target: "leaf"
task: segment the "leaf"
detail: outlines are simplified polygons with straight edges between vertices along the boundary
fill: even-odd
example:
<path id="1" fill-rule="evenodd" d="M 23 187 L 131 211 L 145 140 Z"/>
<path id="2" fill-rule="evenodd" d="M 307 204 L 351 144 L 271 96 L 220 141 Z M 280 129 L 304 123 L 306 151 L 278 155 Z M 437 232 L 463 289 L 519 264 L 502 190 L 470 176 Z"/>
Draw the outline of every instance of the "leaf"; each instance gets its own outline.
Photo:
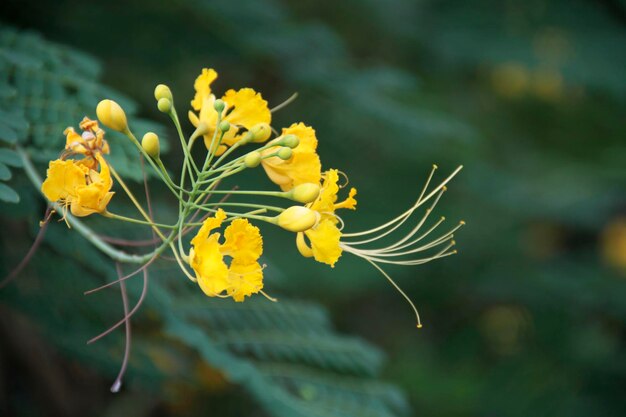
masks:
<path id="1" fill-rule="evenodd" d="M 22 167 L 22 161 L 19 155 L 15 151 L 8 149 L 0 149 L 0 162 L 10 166 L 17 167 Z"/>
<path id="2" fill-rule="evenodd" d="M 15 130 L 5 124 L 1 123 L 0 124 L 0 140 L 10 144 L 14 144 L 18 141 L 18 136 Z"/>
<path id="3" fill-rule="evenodd" d="M 12 174 L 10 170 L 4 163 L 0 163 L 0 180 L 2 181 L 6 181 L 12 178 Z"/>
<path id="4" fill-rule="evenodd" d="M 10 203 L 17 203 L 21 200 L 17 192 L 7 185 L 3 183 L 0 183 L 0 200 Z"/>

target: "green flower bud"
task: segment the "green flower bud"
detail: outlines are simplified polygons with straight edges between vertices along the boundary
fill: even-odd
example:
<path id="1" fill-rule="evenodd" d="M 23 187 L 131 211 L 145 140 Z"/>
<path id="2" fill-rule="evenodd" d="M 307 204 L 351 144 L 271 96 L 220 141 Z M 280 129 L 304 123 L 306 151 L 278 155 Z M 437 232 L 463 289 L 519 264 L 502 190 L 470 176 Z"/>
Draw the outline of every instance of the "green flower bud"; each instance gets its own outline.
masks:
<path id="1" fill-rule="evenodd" d="M 170 89 L 167 85 L 163 84 L 158 84 L 155 89 L 154 94 L 156 100 L 159 101 L 164 98 L 168 99 L 169 101 L 173 101 L 173 97 Z"/>
<path id="2" fill-rule="evenodd" d="M 293 152 L 291 148 L 287 147 L 281 147 L 277 153 L 277 155 L 280 159 L 285 160 L 289 160 L 287 159 L 291 158 Z"/>
<path id="3" fill-rule="evenodd" d="M 170 112 L 172 107 L 172 103 L 170 99 L 166 98 L 162 98 L 158 100 L 157 106 L 160 112 L 164 113 L 168 113 Z"/>
<path id="4" fill-rule="evenodd" d="M 99 120 L 106 126 L 117 131 L 124 132 L 128 130 L 128 125 L 125 113 L 119 104 L 114 101 L 106 99 L 99 102 L 96 109 L 96 113 Z"/>
<path id="5" fill-rule="evenodd" d="M 318 213 L 312 210 L 302 206 L 293 206 L 288 208 L 275 218 L 276 220 L 276 224 L 286 230 L 293 232 L 302 232 L 314 227 L 318 220 Z"/>
<path id="6" fill-rule="evenodd" d="M 253 126 L 249 131 L 252 137 L 251 141 L 255 143 L 261 143 L 267 141 L 271 135 L 272 131 L 270 125 L 267 123 L 260 123 Z"/>
<path id="7" fill-rule="evenodd" d="M 221 114 L 225 107 L 225 103 L 224 101 L 220 99 L 216 99 L 214 103 L 214 108 L 217 112 Z"/>
<path id="8" fill-rule="evenodd" d="M 142 147 L 147 154 L 154 159 L 158 159 L 160 154 L 160 145 L 158 136 L 152 132 L 147 132 L 143 137 L 141 143 Z"/>
<path id="9" fill-rule="evenodd" d="M 289 198 L 295 201 L 305 204 L 309 203 L 315 200 L 319 195 L 321 189 L 319 185 L 314 183 L 303 183 L 292 188 L 287 194 Z"/>
<path id="10" fill-rule="evenodd" d="M 290 148 L 296 148 L 299 144 L 299 139 L 296 135 L 290 134 L 283 136 L 280 142 L 281 144 Z"/>
<path id="11" fill-rule="evenodd" d="M 227 120 L 224 120 L 220 122 L 219 127 L 220 131 L 225 132 L 229 131 L 231 126 L 230 124 Z"/>
<path id="12" fill-rule="evenodd" d="M 254 168 L 258 166 L 261 162 L 262 158 L 261 152 L 255 151 L 246 155 L 244 159 L 244 165 L 248 168 Z"/>

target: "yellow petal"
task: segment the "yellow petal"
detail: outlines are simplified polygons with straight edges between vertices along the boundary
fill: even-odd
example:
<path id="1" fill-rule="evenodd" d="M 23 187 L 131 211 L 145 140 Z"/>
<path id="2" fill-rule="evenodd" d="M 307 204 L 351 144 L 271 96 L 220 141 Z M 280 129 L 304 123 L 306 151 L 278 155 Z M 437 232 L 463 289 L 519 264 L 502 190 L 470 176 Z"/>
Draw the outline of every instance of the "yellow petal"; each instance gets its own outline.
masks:
<path id="1" fill-rule="evenodd" d="M 73 215 L 81 217 L 96 213 L 100 213 L 104 212 L 114 193 L 110 191 L 112 185 L 112 181 L 108 164 L 100 154 L 96 154 L 96 158 L 100 165 L 100 173 L 90 169 L 87 176 L 88 183 L 75 188 L 75 195 L 71 202 L 71 211 Z"/>
<path id="2" fill-rule="evenodd" d="M 224 233 L 225 239 L 225 243 L 222 247 L 222 253 L 230 255 L 236 262 L 248 264 L 256 261 L 261 256 L 263 248 L 263 241 L 258 227 L 252 225 L 245 219 L 235 219 L 226 229 Z"/>
<path id="3" fill-rule="evenodd" d="M 195 246 L 202 244 L 204 240 L 208 239 L 210 232 L 214 229 L 219 228 L 226 217 L 225 213 L 222 209 L 218 209 L 215 216 L 207 218 L 203 223 L 201 227 L 198 231 L 195 237 L 191 240 L 191 244 Z"/>
<path id="4" fill-rule="evenodd" d="M 243 133 L 241 133 L 244 127 L 246 131 L 260 123 L 271 123 L 271 113 L 268 107 L 268 103 L 262 98 L 261 94 L 250 88 L 243 88 L 237 91 L 231 89 L 226 92 L 222 99 L 227 105 L 223 119 L 229 121 L 232 127 L 223 137 L 222 143 L 228 146 L 232 146 L 236 142 L 241 139 Z"/>
<path id="5" fill-rule="evenodd" d="M 190 250 L 190 265 L 195 271 L 199 286 L 207 296 L 216 296 L 226 291 L 229 285 L 228 276 L 228 268 L 223 260 L 223 256 L 220 251 L 220 246 L 218 242 L 219 234 L 215 233 L 201 243 Z"/>
<path id="6" fill-rule="evenodd" d="M 64 199 L 69 199 L 75 196 L 77 187 L 86 185 L 86 173 L 87 169 L 78 165 L 73 160 L 56 160 L 50 162 L 47 172 L 47 177 L 42 186 L 42 191 L 49 201 L 55 202 Z"/>
<path id="7" fill-rule="evenodd" d="M 244 301 L 244 297 L 257 293 L 263 289 L 263 274 L 261 266 L 257 262 L 249 263 L 242 263 L 234 259 L 229 270 L 229 286 L 227 290 L 228 295 L 232 296 L 235 301 L 240 302 Z"/>
<path id="8" fill-rule="evenodd" d="M 310 240 L 313 255 L 316 261 L 328 264 L 333 267 L 342 254 L 342 250 L 339 245 L 341 234 L 335 223 L 327 219 L 321 221 L 316 227 L 305 232 L 306 237 Z"/>
<path id="9" fill-rule="evenodd" d="M 357 202 L 355 198 L 357 191 L 355 188 L 351 188 L 348 196 L 343 202 L 334 204 L 334 209 L 344 209 L 342 208 L 355 210 L 356 208 Z"/>
<path id="10" fill-rule="evenodd" d="M 217 79 L 218 75 L 216 71 L 212 69 L 204 68 L 201 73 L 196 79 L 194 83 L 194 88 L 196 92 L 194 98 L 191 102 L 191 106 L 197 111 L 201 110 L 203 103 L 204 99 L 211 95 L 211 84 Z"/>
<path id="11" fill-rule="evenodd" d="M 319 157 L 316 152 L 317 142 L 314 129 L 301 123 L 290 125 L 290 128 L 283 129 L 282 136 L 292 134 L 297 136 L 299 140 L 298 146 L 293 149 L 293 153 L 291 158 L 285 161 L 277 157 L 267 158 L 262 161 L 262 165 L 268 176 L 274 183 L 280 186 L 283 191 L 288 191 L 295 186 L 305 183 L 319 183 L 321 179 L 321 163 Z M 268 155 L 275 152 L 277 148 L 270 148 L 262 152 L 264 156 Z"/>

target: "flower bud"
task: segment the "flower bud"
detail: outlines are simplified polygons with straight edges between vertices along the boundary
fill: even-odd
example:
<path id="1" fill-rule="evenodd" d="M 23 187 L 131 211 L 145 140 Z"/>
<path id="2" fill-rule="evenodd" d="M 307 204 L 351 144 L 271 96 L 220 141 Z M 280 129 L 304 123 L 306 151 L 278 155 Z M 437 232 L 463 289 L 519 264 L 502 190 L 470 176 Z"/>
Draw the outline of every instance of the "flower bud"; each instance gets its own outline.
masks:
<path id="1" fill-rule="evenodd" d="M 225 103 L 224 101 L 220 99 L 216 99 L 214 103 L 214 108 L 217 112 L 221 114 L 225 107 Z"/>
<path id="2" fill-rule="evenodd" d="M 147 154 L 154 159 L 158 159 L 160 152 L 160 145 L 158 136 L 152 132 L 147 132 L 143 137 L 141 143 L 142 147 Z"/>
<path id="3" fill-rule="evenodd" d="M 285 160 L 289 160 L 287 159 L 291 158 L 293 152 L 291 148 L 287 147 L 281 147 L 277 153 L 277 155 L 280 159 Z"/>
<path id="4" fill-rule="evenodd" d="M 262 157 L 261 153 L 256 151 L 250 153 L 245 156 L 244 161 L 244 165 L 248 168 L 252 168 L 256 167 L 261 163 Z"/>
<path id="5" fill-rule="evenodd" d="M 276 217 L 277 225 L 291 232 L 302 232 L 311 228 L 318 222 L 318 213 L 303 206 L 293 206 L 288 208 Z"/>
<path id="6" fill-rule="evenodd" d="M 106 126 L 114 130 L 122 132 L 128 130 L 128 125 L 126 116 L 124 111 L 119 104 L 114 101 L 106 99 L 99 102 L 96 109 L 96 113 L 99 120 Z"/>
<path id="7" fill-rule="evenodd" d="M 159 101 L 164 98 L 169 100 L 170 102 L 173 101 L 173 97 L 170 89 L 167 85 L 163 84 L 158 84 L 155 89 L 154 94 L 156 100 Z"/>
<path id="8" fill-rule="evenodd" d="M 258 123 L 250 128 L 249 133 L 251 133 L 252 137 L 251 141 L 255 143 L 261 143 L 267 141 L 271 135 L 272 131 L 270 125 L 267 123 Z"/>
<path id="9" fill-rule="evenodd" d="M 319 196 L 320 190 L 320 186 L 315 183 L 303 183 L 292 188 L 287 194 L 289 198 L 293 200 L 304 204 L 309 203 L 315 200 Z"/>
<path id="10" fill-rule="evenodd" d="M 170 112 L 172 107 L 172 103 L 170 99 L 166 98 L 162 98 L 158 100 L 157 106 L 160 112 L 164 113 L 168 113 Z"/>
<path id="11" fill-rule="evenodd" d="M 293 149 L 299 145 L 299 139 L 296 135 L 290 134 L 283 136 L 280 142 L 283 146 L 286 146 Z"/>
<path id="12" fill-rule="evenodd" d="M 219 127 L 220 131 L 224 132 L 228 132 L 228 129 L 229 131 L 231 126 L 230 123 L 226 120 L 224 120 L 220 122 Z"/>

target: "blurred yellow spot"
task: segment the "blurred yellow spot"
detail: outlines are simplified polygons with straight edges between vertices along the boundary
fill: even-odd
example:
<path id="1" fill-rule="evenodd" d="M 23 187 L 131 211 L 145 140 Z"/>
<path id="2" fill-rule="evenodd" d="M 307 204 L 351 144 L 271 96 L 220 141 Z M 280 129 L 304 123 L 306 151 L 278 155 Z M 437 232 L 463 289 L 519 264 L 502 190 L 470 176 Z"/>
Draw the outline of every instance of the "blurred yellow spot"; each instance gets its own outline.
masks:
<path id="1" fill-rule="evenodd" d="M 530 79 L 529 71 L 522 65 L 518 63 L 510 62 L 496 67 L 491 74 L 491 81 L 492 87 L 497 94 L 510 98 L 519 98 L 525 93 L 528 88 Z"/>
<path id="2" fill-rule="evenodd" d="M 562 95 L 563 91 L 563 78 L 559 71 L 552 69 L 541 69 L 533 71 L 532 76 L 531 89 L 536 96 L 545 100 L 551 101 L 559 99 Z"/>
<path id="3" fill-rule="evenodd" d="M 480 328 L 491 349 L 496 353 L 502 355 L 509 355 L 517 353 L 521 350 L 523 337 L 528 327 L 528 321 L 527 314 L 523 309 L 513 306 L 495 306 L 483 313 L 480 322 Z"/>
<path id="4" fill-rule="evenodd" d="M 622 217 L 614 220 L 606 226 L 602 235 L 602 249 L 603 257 L 607 264 L 620 269 L 626 272 L 626 218 Z"/>

